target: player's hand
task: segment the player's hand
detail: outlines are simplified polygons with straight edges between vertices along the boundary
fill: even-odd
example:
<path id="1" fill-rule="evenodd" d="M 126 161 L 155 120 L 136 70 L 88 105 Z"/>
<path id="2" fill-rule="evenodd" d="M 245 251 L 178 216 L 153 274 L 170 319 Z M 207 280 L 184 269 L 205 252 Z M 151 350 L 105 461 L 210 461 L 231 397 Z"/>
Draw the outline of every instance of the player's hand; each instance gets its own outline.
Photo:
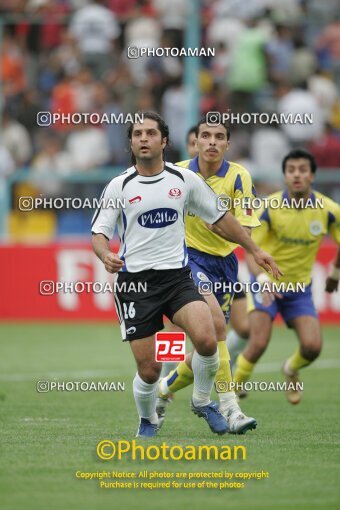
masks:
<path id="1" fill-rule="evenodd" d="M 255 251 L 257 252 L 252 253 L 253 256 L 256 263 L 261 267 L 267 272 L 271 272 L 273 276 L 275 279 L 279 279 L 279 277 L 283 275 L 283 274 L 278 267 L 274 259 L 271 255 L 260 249 L 259 249 Z"/>
<path id="2" fill-rule="evenodd" d="M 270 276 L 266 273 L 262 272 L 257 275 L 257 282 L 262 285 L 261 291 L 262 303 L 264 307 L 269 307 L 276 298 L 280 299 L 284 296 L 275 290 L 275 283 L 271 281 Z"/>
<path id="3" fill-rule="evenodd" d="M 277 299 L 281 299 L 283 298 L 282 294 L 279 293 L 274 291 L 272 292 L 266 290 L 262 292 L 262 302 L 263 306 L 268 307 L 272 304 L 277 297 Z"/>
<path id="4" fill-rule="evenodd" d="M 326 280 L 325 289 L 326 292 L 331 293 L 335 292 L 338 290 L 339 280 L 334 279 L 329 276 L 328 276 Z"/>
<path id="5" fill-rule="evenodd" d="M 118 272 L 124 265 L 124 263 L 115 253 L 108 251 L 103 258 L 103 262 L 105 266 L 105 268 L 109 273 L 113 273 Z"/>

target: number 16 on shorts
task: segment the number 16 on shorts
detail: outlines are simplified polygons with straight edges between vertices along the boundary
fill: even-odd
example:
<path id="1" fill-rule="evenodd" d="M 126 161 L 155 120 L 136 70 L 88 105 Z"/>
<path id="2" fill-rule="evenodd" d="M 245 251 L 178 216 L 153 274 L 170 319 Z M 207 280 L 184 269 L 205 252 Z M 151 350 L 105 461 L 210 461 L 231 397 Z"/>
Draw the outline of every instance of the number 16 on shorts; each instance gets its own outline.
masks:
<path id="1" fill-rule="evenodd" d="M 158 332 L 155 336 L 155 358 L 157 362 L 179 362 L 185 360 L 185 356 L 186 334 L 183 332 Z"/>

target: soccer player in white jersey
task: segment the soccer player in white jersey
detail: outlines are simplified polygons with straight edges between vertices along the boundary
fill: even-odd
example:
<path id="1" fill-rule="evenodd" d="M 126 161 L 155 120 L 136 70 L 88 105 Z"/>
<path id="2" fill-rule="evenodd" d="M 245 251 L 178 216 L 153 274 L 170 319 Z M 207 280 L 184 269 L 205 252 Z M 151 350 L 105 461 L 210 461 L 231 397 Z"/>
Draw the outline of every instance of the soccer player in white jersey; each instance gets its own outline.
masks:
<path id="1" fill-rule="evenodd" d="M 118 290 L 115 295 L 115 303 L 120 322 L 123 341 L 129 341 L 137 366 L 137 372 L 133 382 L 133 392 L 140 421 L 136 437 L 151 437 L 156 435 L 158 420 L 156 409 L 156 402 L 161 364 L 155 361 L 154 334 L 163 328 L 163 313 L 188 334 L 195 348 L 192 363 L 194 383 L 191 407 L 195 414 L 205 419 L 213 432 L 222 434 L 228 431 L 228 423 L 219 412 L 217 404 L 209 399 L 219 364 L 216 335 L 211 313 L 207 304 L 196 288 L 189 268 L 184 229 L 184 213 L 187 209 L 200 216 L 210 224 L 217 224 L 223 232 L 253 255 L 257 263 L 266 270 L 270 269 L 276 279 L 280 272 L 273 258 L 258 247 L 230 213 L 218 210 L 217 197 L 211 188 L 189 170 L 177 167 L 163 160 L 163 152 L 169 138 L 168 128 L 160 116 L 152 112 L 144 112 L 144 123 L 133 123 L 128 130 L 134 164 L 107 185 L 102 195 L 104 203 L 115 200 L 118 204 L 125 201 L 125 208 L 101 208 L 95 213 L 92 223 L 92 237 L 93 249 L 109 273 L 117 273 Z M 113 236 L 116 224 L 121 242 L 118 255 L 110 250 L 109 241 Z M 124 292 L 123 282 L 129 289 L 129 283 L 143 282 L 147 287 L 146 293 L 130 291 Z"/>

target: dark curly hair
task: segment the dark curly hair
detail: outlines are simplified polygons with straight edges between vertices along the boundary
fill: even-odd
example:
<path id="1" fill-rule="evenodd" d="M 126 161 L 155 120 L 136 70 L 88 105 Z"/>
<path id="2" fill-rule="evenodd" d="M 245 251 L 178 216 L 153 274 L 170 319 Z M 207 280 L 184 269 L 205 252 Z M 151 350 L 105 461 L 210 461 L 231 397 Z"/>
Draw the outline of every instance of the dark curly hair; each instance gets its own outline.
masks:
<path id="1" fill-rule="evenodd" d="M 145 119 L 153 120 L 157 122 L 157 126 L 161 133 L 161 139 L 166 138 L 166 145 L 169 146 L 169 129 L 163 118 L 157 113 L 152 111 L 148 111 L 144 112 L 138 112 L 138 114 Z M 131 141 L 132 137 L 133 128 L 136 123 L 130 123 L 127 132 L 128 139 Z M 133 166 L 136 162 L 136 158 L 131 150 L 131 159 Z M 163 153 L 164 156 L 164 150 Z"/>

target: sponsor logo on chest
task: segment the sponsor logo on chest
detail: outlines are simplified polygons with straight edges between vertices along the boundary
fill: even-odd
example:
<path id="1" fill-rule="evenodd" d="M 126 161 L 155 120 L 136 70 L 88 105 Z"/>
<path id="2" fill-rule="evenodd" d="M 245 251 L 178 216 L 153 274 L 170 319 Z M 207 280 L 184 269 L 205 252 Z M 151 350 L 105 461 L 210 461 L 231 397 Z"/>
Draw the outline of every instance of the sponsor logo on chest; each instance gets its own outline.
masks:
<path id="1" fill-rule="evenodd" d="M 138 217 L 138 222 L 142 227 L 149 228 L 161 228 L 169 226 L 176 222 L 178 218 L 178 213 L 176 210 L 169 208 L 157 208 L 159 209 L 154 209 L 146 212 L 142 214 Z"/>

